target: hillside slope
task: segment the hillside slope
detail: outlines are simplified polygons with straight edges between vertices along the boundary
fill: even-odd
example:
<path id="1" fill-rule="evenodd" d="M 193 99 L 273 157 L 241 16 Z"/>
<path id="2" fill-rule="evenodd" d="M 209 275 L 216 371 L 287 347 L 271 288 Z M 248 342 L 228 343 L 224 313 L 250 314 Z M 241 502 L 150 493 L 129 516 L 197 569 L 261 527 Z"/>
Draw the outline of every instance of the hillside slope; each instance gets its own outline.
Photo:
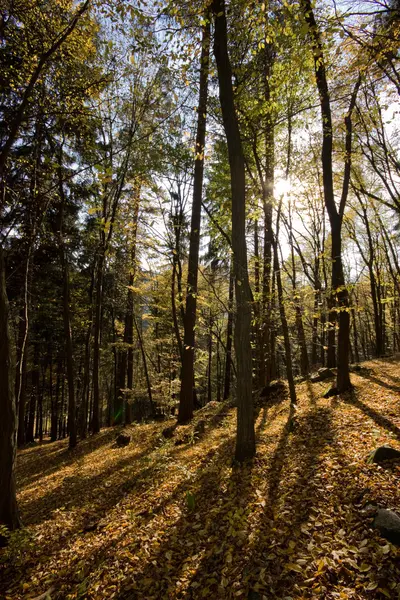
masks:
<path id="1" fill-rule="evenodd" d="M 354 392 L 342 397 L 321 399 L 327 385 L 304 383 L 298 386 L 299 401 L 296 425 L 292 433 L 287 429 L 288 399 L 259 407 L 257 419 L 257 457 L 250 466 L 232 467 L 235 427 L 235 409 L 213 402 L 195 417 L 206 421 L 205 431 L 193 437 L 193 427 L 181 428 L 167 441 L 161 431 L 172 422 L 132 426 L 132 443 L 124 448 L 114 448 L 115 429 L 103 430 L 100 435 L 82 442 L 75 451 L 69 452 L 65 440 L 20 451 L 18 459 L 19 502 L 26 529 L 3 556 L 2 597 L 16 599 L 31 598 L 51 589 L 51 598 L 185 599 L 210 598 L 327 598 L 400 598 L 400 551 L 372 530 L 367 504 L 400 510 L 400 462 L 382 467 L 365 462 L 370 451 L 386 443 L 400 449 L 400 380 L 398 363 L 372 360 L 359 374 L 353 374 Z M 177 438 L 186 443 L 175 444 Z"/>

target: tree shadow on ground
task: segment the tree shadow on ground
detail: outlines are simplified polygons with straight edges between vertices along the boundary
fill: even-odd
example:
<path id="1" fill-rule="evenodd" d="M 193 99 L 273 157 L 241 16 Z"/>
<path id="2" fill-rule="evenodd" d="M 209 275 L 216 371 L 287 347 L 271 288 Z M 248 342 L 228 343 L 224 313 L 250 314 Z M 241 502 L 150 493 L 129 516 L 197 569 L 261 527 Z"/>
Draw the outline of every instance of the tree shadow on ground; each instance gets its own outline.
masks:
<path id="1" fill-rule="evenodd" d="M 218 478 L 221 467 L 229 468 L 232 463 L 232 457 L 234 446 L 234 437 L 230 433 L 228 438 L 221 441 L 217 447 L 209 449 L 201 460 L 201 464 L 194 475 L 187 476 L 167 494 L 154 498 L 150 488 L 146 488 L 147 503 L 137 516 L 145 530 L 151 530 L 153 519 L 162 518 L 170 510 L 173 503 L 177 503 L 181 508 L 182 513 L 176 524 L 169 527 L 167 536 L 156 546 L 157 550 L 155 556 L 141 572 L 141 579 L 155 578 L 155 561 L 159 566 L 165 558 L 165 554 L 174 551 L 174 545 L 178 539 L 185 544 L 197 536 L 186 553 L 187 557 L 192 556 L 198 542 L 198 525 L 206 520 L 209 534 L 218 526 L 220 517 L 226 518 L 225 501 L 234 489 L 238 505 L 245 506 L 247 501 L 245 491 L 246 483 L 251 472 L 251 465 L 241 469 L 234 469 L 227 489 L 222 490 L 218 484 Z M 90 572 L 100 567 L 103 562 L 109 559 L 108 553 L 112 553 L 117 542 L 115 537 L 104 542 L 98 550 L 89 554 Z M 124 584 L 120 597 L 135 597 L 135 592 L 129 589 L 129 578 Z M 188 491 L 193 495 L 196 509 L 192 512 L 186 504 L 186 495 Z M 153 482 L 158 489 L 169 478 L 166 468 L 160 481 Z M 139 545 L 137 530 L 132 537 L 132 546 Z M 267 408 L 264 407 L 260 420 L 260 426 L 267 417 Z M 149 474 L 139 472 L 139 477 L 148 483 Z M 170 449 L 171 456 L 180 452 L 182 447 Z M 178 578 L 182 566 L 177 564 L 176 573 L 171 576 Z M 129 495 L 125 501 L 119 504 L 120 510 L 123 505 L 129 506 Z M 210 501 L 216 503 L 215 510 L 210 512 Z M 209 448 L 202 437 L 200 447 Z M 138 550 L 128 545 L 130 554 Z M 203 541 L 207 547 L 209 543 L 208 536 Z M 140 491 L 134 487 L 135 495 Z M 126 530 L 120 537 L 127 536 Z M 141 591 L 137 597 L 143 598 Z M 251 485 L 248 493 L 253 492 Z M 228 413 L 222 417 L 232 416 Z M 182 530 L 182 535 L 177 534 Z"/>
<path id="2" fill-rule="evenodd" d="M 325 407 L 317 407 L 297 419 L 294 431 L 288 437 L 289 421 L 283 431 L 275 452 L 271 460 L 271 466 L 268 473 L 268 501 L 259 522 L 257 535 L 248 552 L 246 571 L 249 572 L 249 588 L 253 588 L 263 574 L 264 594 L 280 597 L 278 591 L 284 588 L 286 596 L 291 596 L 295 583 L 294 574 L 285 570 L 285 560 L 278 560 L 278 554 L 288 556 L 288 544 L 297 544 L 300 538 L 305 536 L 300 527 L 308 521 L 311 512 L 319 507 L 321 496 L 325 493 L 319 480 L 319 469 L 325 447 L 337 444 L 332 427 L 332 409 Z"/>
<path id="3" fill-rule="evenodd" d="M 60 483 L 38 498 L 33 497 L 25 502 L 21 502 L 23 520 L 26 525 L 36 525 L 52 517 L 52 512 L 61 506 L 66 509 L 83 511 L 86 506 L 90 508 L 96 505 L 96 511 L 105 512 L 116 503 L 135 486 L 139 487 L 140 482 L 145 479 L 151 468 L 142 470 L 138 475 L 135 467 L 140 460 L 151 453 L 154 447 L 148 446 L 142 452 L 125 456 L 118 461 L 112 461 L 109 467 L 93 475 L 76 474 L 66 475 Z M 126 468 L 132 470 L 132 474 L 135 474 L 135 478 L 125 478 L 121 480 L 120 471 Z M 116 451 L 110 448 L 110 452 Z"/>
<path id="4" fill-rule="evenodd" d="M 124 582 L 118 600 L 134 600 L 145 597 L 154 598 L 180 597 L 185 598 L 199 598 L 198 592 L 207 589 L 210 596 L 216 598 L 225 597 L 221 588 L 225 572 L 238 557 L 233 555 L 238 544 L 245 552 L 252 529 L 248 519 L 248 508 L 255 501 L 260 500 L 260 491 L 253 476 L 253 462 L 233 467 L 229 477 L 221 482 L 221 474 L 231 463 L 231 456 L 234 442 L 233 438 L 225 449 L 218 448 L 216 460 L 199 472 L 191 489 L 196 502 L 193 512 L 185 511 L 158 546 L 156 552 L 151 554 L 143 568 L 135 572 Z M 290 428 L 289 419 L 284 427 L 271 462 L 262 456 L 256 456 L 257 466 L 265 465 L 266 476 L 271 482 L 271 498 L 277 495 L 280 473 L 284 460 L 284 455 Z M 258 433 L 267 414 L 265 407 L 257 428 Z"/>
<path id="5" fill-rule="evenodd" d="M 379 378 L 364 370 L 362 370 L 356 373 L 361 377 L 367 379 L 381 387 L 396 392 L 400 392 L 400 386 L 388 383 Z M 395 381 L 399 381 L 394 378 L 389 376 L 384 373 L 384 376 L 389 378 Z"/>
<path id="6" fill-rule="evenodd" d="M 357 391 L 354 387 L 352 390 L 343 395 L 343 400 L 348 403 L 352 405 L 360 410 L 369 417 L 377 424 L 388 431 L 392 433 L 400 440 L 400 428 L 386 417 L 362 401 L 357 397 Z"/>
<path id="7" fill-rule="evenodd" d="M 181 516 L 162 539 L 155 552 L 151 553 L 144 567 L 139 571 L 133 573 L 124 583 L 118 599 L 131 600 L 147 597 L 166 598 L 184 593 L 184 588 L 180 589 L 182 582 L 191 578 L 191 562 L 197 560 L 201 554 L 201 569 L 207 569 L 209 573 L 215 571 L 228 550 L 229 542 L 229 530 L 235 518 L 243 518 L 246 504 L 252 491 L 250 466 L 233 468 L 228 483 L 221 488 L 219 481 L 220 468 L 229 468 L 232 462 L 232 455 L 234 448 L 234 437 L 219 447 L 212 461 L 202 469 L 198 471 L 198 475 L 191 485 L 190 490 L 195 502 L 192 510 L 188 507 L 183 508 Z M 238 517 L 236 512 L 240 505 L 242 511 Z M 146 593 L 146 583 L 149 587 Z"/>
<path id="8" fill-rule="evenodd" d="M 92 435 L 84 439 L 79 441 L 77 446 L 72 451 L 68 447 L 68 439 L 51 442 L 46 442 L 42 445 L 23 449 L 18 453 L 17 464 L 17 480 L 19 489 L 23 489 L 34 481 L 41 477 L 47 476 L 63 467 L 74 464 L 78 460 L 101 448 L 104 445 L 111 443 L 114 439 L 118 430 L 117 428 L 109 428 L 94 436 Z"/>
<path id="9" fill-rule="evenodd" d="M 315 393 L 315 391 L 310 379 L 306 379 L 306 381 L 305 383 L 307 388 L 307 392 L 309 396 L 311 406 L 315 407 L 316 405 L 317 396 Z"/>
<path id="10" fill-rule="evenodd" d="M 202 507 L 201 500 L 203 492 L 210 493 L 214 487 L 210 484 L 216 471 L 216 465 L 222 462 L 226 465 L 231 464 L 231 458 L 234 446 L 234 437 L 230 436 L 217 447 L 210 450 L 205 455 L 195 477 L 187 477 L 171 490 L 170 494 L 159 499 L 151 498 L 151 492 L 145 490 L 150 502 L 149 509 L 141 511 L 137 516 L 140 520 L 139 530 L 151 533 L 153 521 L 159 519 L 164 519 L 166 507 L 175 502 L 180 508 L 181 515 L 175 525 L 169 525 L 168 534 L 162 539 L 161 543 L 155 545 L 156 551 L 151 547 L 154 552 L 151 556 L 151 560 L 141 573 L 141 578 L 149 578 L 156 583 L 158 571 L 162 571 L 167 551 L 175 552 L 176 546 L 185 546 L 189 540 L 186 536 L 179 536 L 180 531 L 186 527 L 198 532 L 198 529 L 192 527 L 201 522 L 196 516 L 203 510 L 209 509 L 209 505 Z M 127 528 L 118 536 L 104 535 L 104 541 L 96 551 L 88 549 L 86 571 L 92 573 L 114 554 L 117 541 L 123 537 L 130 542 L 124 544 L 130 556 L 140 553 L 143 549 L 142 537 L 137 533 L 138 525 L 130 538 Z M 70 571 L 63 576 L 58 583 L 58 587 L 64 582 L 63 597 L 75 588 L 72 577 L 77 566 L 72 566 Z M 134 596 L 129 588 L 132 581 L 129 576 L 124 582 L 124 590 L 119 597 L 123 598 L 147 597 L 142 595 Z M 195 499 L 196 507 L 195 511 L 191 510 L 187 503 L 186 495 L 189 490 Z M 194 548 L 187 547 L 186 555 L 189 556 Z M 181 567 L 182 561 L 178 560 L 177 569 Z M 168 478 L 167 472 L 164 479 Z"/>
<path id="11" fill-rule="evenodd" d="M 66 543 L 72 546 L 79 536 L 83 540 L 85 522 L 88 516 L 95 517 L 95 535 L 103 536 L 100 520 L 117 506 L 129 505 L 130 494 L 134 493 L 134 499 L 143 495 L 148 501 L 143 501 L 138 516 L 144 522 L 149 522 L 165 509 L 167 505 L 177 499 L 185 498 L 186 492 L 192 484 L 192 474 L 183 473 L 183 479 L 170 493 L 155 501 L 151 489 L 156 491 L 169 477 L 168 465 L 161 465 L 157 468 L 145 466 L 146 460 L 153 452 L 157 453 L 160 448 L 155 448 L 153 438 L 153 446 L 148 445 L 141 453 L 125 455 L 118 462 L 114 462 L 106 469 L 90 477 L 75 476 L 66 478 L 67 482 L 50 491 L 38 500 L 31 499 L 23 508 L 24 522 L 30 525 L 37 524 L 52 517 L 52 510 L 60 508 L 61 504 L 65 504 L 63 508 L 72 511 L 73 519 L 69 523 L 61 522 L 58 539 L 52 531 L 51 545 L 47 545 L 45 539 L 41 542 L 36 563 L 40 562 L 42 554 L 48 561 L 50 556 L 60 551 L 60 542 L 65 549 Z M 108 539 L 115 541 L 113 537 L 106 534 L 98 552 L 89 552 L 88 561 L 97 564 L 109 547 Z M 226 445 L 232 445 L 232 440 L 227 440 L 217 449 L 213 448 L 205 453 L 201 461 L 205 469 L 215 455 L 223 452 Z M 75 566 L 66 578 L 69 584 L 73 579 Z M 26 573 L 16 572 L 15 579 L 26 577 Z M 121 478 L 120 471 L 129 469 Z M 110 452 L 119 452 L 110 448 Z"/>

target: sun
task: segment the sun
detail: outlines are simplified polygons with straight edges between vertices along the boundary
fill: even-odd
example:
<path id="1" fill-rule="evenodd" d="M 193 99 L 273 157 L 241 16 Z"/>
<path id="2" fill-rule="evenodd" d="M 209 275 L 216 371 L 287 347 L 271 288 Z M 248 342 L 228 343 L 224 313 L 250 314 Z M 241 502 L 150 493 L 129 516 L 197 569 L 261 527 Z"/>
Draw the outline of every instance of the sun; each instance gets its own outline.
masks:
<path id="1" fill-rule="evenodd" d="M 278 179 L 275 183 L 274 187 L 274 191 L 276 198 L 280 198 L 281 196 L 285 197 L 290 193 L 291 189 L 291 185 L 289 180 L 284 178 L 280 179 Z"/>

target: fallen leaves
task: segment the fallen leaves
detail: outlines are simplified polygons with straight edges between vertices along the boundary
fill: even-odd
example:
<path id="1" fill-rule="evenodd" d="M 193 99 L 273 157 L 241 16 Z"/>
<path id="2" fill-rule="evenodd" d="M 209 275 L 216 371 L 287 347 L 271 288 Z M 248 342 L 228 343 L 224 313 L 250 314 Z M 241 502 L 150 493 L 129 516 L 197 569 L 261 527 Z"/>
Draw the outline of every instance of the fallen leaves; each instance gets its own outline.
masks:
<path id="1" fill-rule="evenodd" d="M 18 471 L 19 497 L 30 543 L 3 566 L 4 596 L 14 600 L 36 596 L 53 586 L 52 600 L 117 598 L 121 600 L 149 599 L 246 598 L 338 599 L 397 598 L 400 594 L 399 550 L 370 530 L 371 516 L 367 506 L 400 506 L 399 471 L 397 466 L 381 468 L 366 463 L 367 454 L 378 444 L 387 443 L 399 447 L 400 407 L 399 394 L 389 388 L 396 374 L 397 364 L 373 361 L 368 372 L 374 379 L 354 374 L 355 394 L 327 400 L 317 397 L 323 390 L 319 384 L 298 386 L 297 430 L 289 434 L 286 427 L 288 408 L 286 402 L 261 407 L 256 424 L 258 442 L 256 458 L 250 466 L 231 467 L 235 432 L 235 410 L 224 404 L 212 403 L 198 416 L 207 423 L 199 437 L 190 434 L 190 426 L 173 434 L 185 442 L 176 446 L 174 438 L 167 440 L 161 435 L 166 423 L 139 425 L 131 427 L 132 443 L 125 448 L 111 449 L 116 430 L 108 430 L 81 443 L 74 453 L 68 453 L 65 441 L 31 448 L 20 453 Z"/>

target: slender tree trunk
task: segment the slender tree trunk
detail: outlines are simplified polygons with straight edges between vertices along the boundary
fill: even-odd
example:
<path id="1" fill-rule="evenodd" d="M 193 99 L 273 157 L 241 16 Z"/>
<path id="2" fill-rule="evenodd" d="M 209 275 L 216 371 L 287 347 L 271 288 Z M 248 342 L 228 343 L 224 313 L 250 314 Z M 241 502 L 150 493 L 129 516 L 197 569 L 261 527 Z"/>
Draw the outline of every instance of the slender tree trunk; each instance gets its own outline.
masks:
<path id="1" fill-rule="evenodd" d="M 199 251 L 204 162 L 208 89 L 210 38 L 210 22 L 206 14 L 206 23 L 203 27 L 202 34 L 202 51 L 200 61 L 200 88 L 199 92 L 196 143 L 196 154 L 194 172 L 192 211 L 191 221 L 187 286 L 186 302 L 184 322 L 184 340 L 182 354 L 181 385 L 179 402 L 178 423 L 188 422 L 193 417 L 194 391 L 194 363 L 195 333 L 197 298 Z"/>
<path id="2" fill-rule="evenodd" d="M 61 146 L 59 158 L 59 192 L 60 196 L 59 233 L 59 248 L 63 287 L 63 316 L 67 373 L 68 395 L 68 418 L 69 446 L 72 450 L 77 444 L 76 407 L 74 384 L 74 373 L 73 350 L 70 308 L 70 291 L 69 268 L 63 230 L 64 226 L 64 213 L 66 200 L 64 192 L 62 169 L 63 154 Z"/>
<path id="3" fill-rule="evenodd" d="M 152 389 L 150 377 L 148 368 L 146 352 L 145 351 L 143 339 L 142 334 L 139 328 L 135 315 L 133 315 L 134 324 L 139 343 L 142 358 L 145 377 L 147 388 L 149 401 L 150 403 L 151 412 L 154 413 L 154 407 L 152 395 Z"/>
<path id="4" fill-rule="evenodd" d="M 94 322 L 93 359 L 93 406 L 92 429 L 93 433 L 98 433 L 100 430 L 100 383 L 99 379 L 100 375 L 99 369 L 100 365 L 100 344 L 101 324 L 102 300 L 103 286 L 104 252 L 101 248 L 97 268 L 96 290 Z"/>
<path id="5" fill-rule="evenodd" d="M 234 283 L 233 262 L 230 266 L 229 275 L 228 305 L 228 307 L 226 342 L 225 367 L 224 372 L 224 381 L 223 400 L 227 400 L 230 395 L 231 376 L 232 356 L 233 323 L 233 307 Z"/>
<path id="6" fill-rule="evenodd" d="M 220 101 L 225 132 L 227 140 L 231 179 L 232 211 L 232 243 L 235 279 L 236 317 L 234 340 L 237 365 L 237 429 L 235 459 L 241 461 L 253 457 L 255 453 L 254 411 L 253 407 L 252 388 L 251 315 L 251 292 L 249 282 L 247 260 L 245 203 L 246 205 L 245 174 L 245 164 L 236 111 L 235 109 L 231 67 L 228 51 L 227 26 L 224 0 L 214 0 L 213 9 L 215 21 L 214 53 L 216 60 L 218 73 Z"/>
<path id="7" fill-rule="evenodd" d="M 354 345 L 354 349 L 355 359 L 358 364 L 360 361 L 359 351 L 358 344 L 358 332 L 354 306 L 353 308 L 352 306 L 351 312 L 353 328 Z"/>
<path id="8" fill-rule="evenodd" d="M 86 334 L 85 343 L 84 363 L 83 368 L 83 377 L 81 403 L 79 414 L 79 434 L 81 438 L 86 438 L 88 427 L 88 415 L 90 419 L 91 412 L 89 408 L 90 380 L 90 354 L 91 340 L 93 328 L 93 300 L 94 280 L 95 266 L 93 266 L 89 291 L 89 312 L 88 317 L 89 323 Z"/>
<path id="9" fill-rule="evenodd" d="M 209 325 L 208 348 L 208 366 L 207 371 L 208 375 L 207 396 L 207 402 L 211 402 L 212 398 L 212 347 L 213 349 L 212 342 L 212 325 L 213 321 L 211 312 L 210 308 L 209 320 L 210 318 Z"/>
<path id="10" fill-rule="evenodd" d="M 342 259 L 342 222 L 347 199 L 350 180 L 352 145 L 352 123 L 351 118 L 361 81 L 360 75 L 358 78 L 352 94 L 348 111 L 345 118 L 346 135 L 345 140 L 345 154 L 342 192 L 338 211 L 335 201 L 333 182 L 333 129 L 330 98 L 321 35 L 314 14 L 311 0 L 301 0 L 305 20 L 309 27 L 315 68 L 315 74 L 319 95 L 323 130 L 322 157 L 323 185 L 325 206 L 330 220 L 332 248 L 331 256 L 332 262 L 332 292 L 339 309 L 339 326 L 337 356 L 337 392 L 342 393 L 351 387 L 349 368 L 350 321 L 349 306 L 349 295 L 345 282 Z"/>
<path id="11" fill-rule="evenodd" d="M 18 345 L 19 351 L 19 358 L 17 361 L 17 369 L 15 387 L 15 397 L 19 399 L 17 406 L 18 410 L 18 434 L 17 436 L 18 446 L 23 446 L 25 442 L 26 425 L 25 421 L 26 403 L 26 389 L 27 367 L 27 354 L 26 350 L 27 340 L 27 326 L 25 317 L 26 313 L 26 306 L 24 306 L 20 319 L 19 332 L 19 341 Z"/>
<path id="12" fill-rule="evenodd" d="M 177 271 L 176 262 L 176 258 L 174 254 L 173 259 L 173 267 L 171 277 L 171 292 L 170 290 L 171 300 L 172 316 L 173 322 L 174 332 L 181 362 L 182 364 L 183 354 L 183 347 L 179 325 L 178 316 L 176 306 L 176 288 L 175 290 Z"/>
<path id="13" fill-rule="evenodd" d="M 289 240 L 291 251 L 292 274 L 291 278 L 293 289 L 293 295 L 295 307 L 295 317 L 300 353 L 300 372 L 303 377 L 309 373 L 309 361 L 306 340 L 304 329 L 302 313 L 297 287 L 296 267 L 295 262 L 294 246 L 292 236 L 292 220 L 290 215 L 289 226 L 290 224 Z"/>
<path id="14" fill-rule="evenodd" d="M 57 360 L 57 366 L 56 387 L 55 394 L 54 403 L 51 408 L 51 432 L 50 434 L 52 442 L 56 441 L 58 437 L 58 430 L 59 408 L 60 384 L 62 364 L 61 358 Z"/>
<path id="15" fill-rule="evenodd" d="M 16 498 L 14 467 L 16 455 L 16 414 L 15 399 L 12 378 L 12 354 L 9 327 L 9 306 L 6 288 L 5 269 L 3 254 L 3 249 L 0 244 L 0 412 L 1 416 L 0 424 L 0 523 L 6 526 L 12 531 L 20 526 L 20 521 Z M 0 544 L 2 539 L 0 535 Z"/>
<path id="16" fill-rule="evenodd" d="M 256 384 L 260 386 L 262 385 L 265 378 L 265 366 L 261 366 L 264 361 L 263 338 L 263 329 L 261 316 L 262 306 L 260 295 L 260 266 L 259 243 L 258 220 L 255 220 L 254 225 L 254 300 L 253 304 L 254 320 L 254 332 L 253 337 L 255 350 L 253 364 L 254 362 L 254 371 Z"/>
<path id="17" fill-rule="evenodd" d="M 127 388 L 131 397 L 133 390 L 133 317 L 134 305 L 133 290 L 129 288 L 128 291 L 127 306 L 126 338 L 128 347 L 127 356 Z M 125 404 L 125 423 L 129 425 L 132 421 L 132 397 L 126 399 Z M 129 280 L 130 284 L 128 285 L 132 286 L 134 282 L 134 273 L 132 272 Z"/>
<path id="18" fill-rule="evenodd" d="M 29 406 L 28 421 L 27 423 L 26 440 L 27 443 L 34 443 L 34 433 L 35 419 L 36 407 L 38 399 L 39 391 L 39 347 L 36 339 L 34 343 L 33 360 L 33 365 L 31 373 L 31 396 Z"/>
<path id="19" fill-rule="evenodd" d="M 280 218 L 281 204 L 278 209 L 276 232 L 276 235 L 273 244 L 274 265 L 274 269 L 277 285 L 279 309 L 283 334 L 284 342 L 286 365 L 286 370 L 289 388 L 290 398 L 291 404 L 296 404 L 296 393 L 293 372 L 291 351 L 289 331 L 284 303 L 282 282 L 280 266 L 279 264 L 278 249 L 279 223 Z"/>

